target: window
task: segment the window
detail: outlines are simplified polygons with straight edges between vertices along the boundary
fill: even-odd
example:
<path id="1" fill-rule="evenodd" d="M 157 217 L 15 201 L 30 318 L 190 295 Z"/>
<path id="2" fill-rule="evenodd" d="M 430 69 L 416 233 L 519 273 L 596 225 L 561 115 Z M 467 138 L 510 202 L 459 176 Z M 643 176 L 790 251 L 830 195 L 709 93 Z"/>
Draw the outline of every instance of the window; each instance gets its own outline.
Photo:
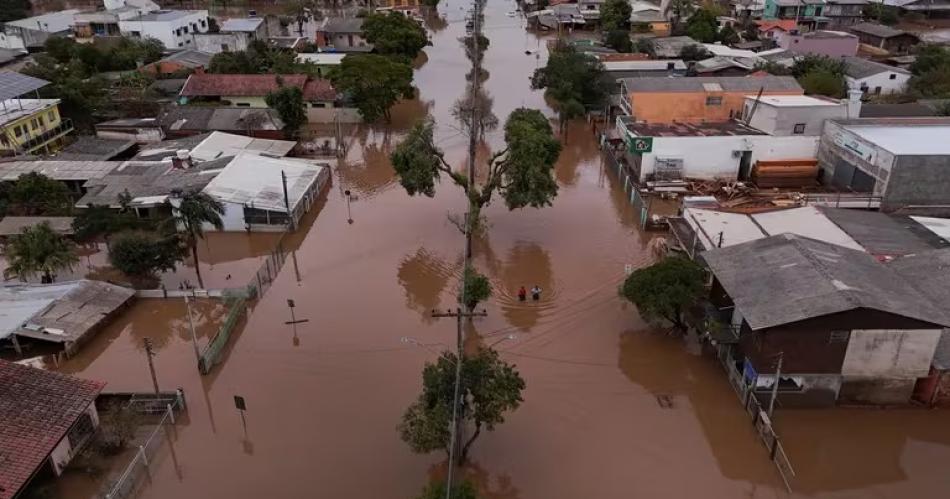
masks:
<path id="1" fill-rule="evenodd" d="M 37 119 L 38 122 L 40 127 L 45 127 L 45 122 L 43 116 L 39 116 Z"/>
<path id="2" fill-rule="evenodd" d="M 201 19 L 200 22 L 200 24 L 202 28 L 206 27 L 206 21 L 205 19 Z"/>
<path id="3" fill-rule="evenodd" d="M 182 32 L 186 34 L 189 33 L 189 27 L 187 26 L 185 26 L 181 28 Z"/>
<path id="4" fill-rule="evenodd" d="M 889 75 L 889 79 L 892 80 L 896 80 L 896 74 L 893 73 Z"/>
<path id="5" fill-rule="evenodd" d="M 806 126 L 806 124 L 804 123 L 799 123 L 794 125 L 793 133 L 796 134 L 804 134 Z"/>
<path id="6" fill-rule="evenodd" d="M 19 138 L 20 137 L 23 135 L 23 131 L 21 127 L 21 126 L 18 125 L 13 128 L 15 136 Z"/>
<path id="7" fill-rule="evenodd" d="M 250 107 L 250 103 L 242 103 L 240 102 L 235 104 L 238 107 Z"/>
<path id="8" fill-rule="evenodd" d="M 720 96 L 707 96 L 706 99 L 706 105 L 709 106 L 718 106 L 722 105 L 722 97 Z"/>
<path id="9" fill-rule="evenodd" d="M 229 48 L 228 44 L 221 44 L 221 48 L 223 52 L 229 52 Z"/>
<path id="10" fill-rule="evenodd" d="M 828 344 L 837 343 L 848 343 L 850 336 L 850 331 L 846 330 L 834 330 L 829 333 Z"/>
<path id="11" fill-rule="evenodd" d="M 49 111 L 48 114 L 48 118 L 51 123 L 55 121 L 56 120 L 56 116 L 55 111 Z"/>
<path id="12" fill-rule="evenodd" d="M 174 32 L 176 36 L 180 36 L 181 34 L 181 29 L 175 29 L 175 31 Z"/>
<path id="13" fill-rule="evenodd" d="M 38 123 L 36 119 L 31 119 L 30 123 L 31 127 L 32 130 L 36 130 L 38 127 Z"/>
<path id="14" fill-rule="evenodd" d="M 91 417 L 88 412 L 84 412 L 67 434 L 70 445 L 75 449 L 82 447 L 82 446 L 94 432 L 95 429 Z"/>
<path id="15" fill-rule="evenodd" d="M 874 93 L 877 95 L 881 94 L 882 90 L 882 87 L 878 86 L 876 88 L 875 86 Z"/>

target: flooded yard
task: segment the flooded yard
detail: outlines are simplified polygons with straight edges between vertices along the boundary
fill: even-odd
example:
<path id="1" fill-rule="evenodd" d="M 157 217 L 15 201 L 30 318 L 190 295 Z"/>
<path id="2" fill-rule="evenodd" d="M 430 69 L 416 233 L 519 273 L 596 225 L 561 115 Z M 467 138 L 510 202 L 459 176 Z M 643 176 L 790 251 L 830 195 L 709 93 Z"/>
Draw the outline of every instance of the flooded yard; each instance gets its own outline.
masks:
<path id="1" fill-rule="evenodd" d="M 414 497 L 428 480 L 444 475 L 445 455 L 414 455 L 395 430 L 403 412 L 419 393 L 423 364 L 456 339 L 453 319 L 432 319 L 431 310 L 455 307 L 464 239 L 446 216 L 464 209 L 462 193 L 444 181 L 434 198 L 409 197 L 397 182 L 387 156 L 411 125 L 428 112 L 437 119 L 437 139 L 451 163 L 464 167 L 467 139 L 450 116 L 451 105 L 464 91 L 468 62 L 459 46 L 468 2 L 450 0 L 439 6 L 443 19 L 415 79 L 420 99 L 399 104 L 390 123 L 352 129 L 348 156 L 334 167 L 333 181 L 311 223 L 288 239 L 293 255 L 235 337 L 223 362 L 208 376 L 199 376 L 181 301 L 141 301 L 61 369 L 85 377 L 106 380 L 110 391 L 151 389 L 140 338 L 150 335 L 159 346 L 155 364 L 163 388 L 183 387 L 189 404 L 188 421 L 176 429 L 174 462 L 168 455 L 156 461 L 141 498 Z M 610 498 L 945 497 L 949 479 L 940 466 L 950 455 L 950 430 L 945 430 L 946 413 L 931 411 L 781 411 L 775 415 L 779 431 L 799 474 L 790 497 L 740 406 L 716 358 L 688 355 L 681 340 L 649 328 L 616 292 L 627 266 L 650 265 L 649 240 L 616 177 L 604 168 L 589 123 L 572 123 L 555 174 L 561 189 L 551 208 L 509 212 L 498 202 L 486 210 L 489 231 L 475 242 L 475 265 L 491 279 L 495 293 L 486 305 L 488 316 L 474 320 L 472 337 L 496 346 L 527 382 L 523 405 L 493 432 L 484 433 L 474 445 L 467 473 L 491 499 Z M 490 74 L 485 84 L 501 121 L 517 106 L 538 108 L 554 118 L 541 93 L 529 88 L 528 76 L 547 59 L 543 40 L 524 30 L 511 1 L 490 0 L 486 8 L 485 34 L 492 40 L 484 62 Z M 211 239 L 202 260 L 218 274 L 259 266 L 255 262 L 269 247 L 238 235 Z M 199 341 L 206 341 L 226 311 L 222 306 L 204 305 L 200 312 Z M 545 290 L 540 302 L 518 302 L 516 289 L 537 285 Z M 232 400 L 236 394 L 247 399 L 247 433 Z M 292 329 L 287 299 L 296 301 L 296 318 L 309 320 Z M 88 497 L 88 488 L 63 489 L 64 498 Z M 489 135 L 492 148 L 501 144 L 501 129 Z M 399 340 L 408 336 L 432 347 L 424 348 Z M 345 189 L 354 193 L 348 210 Z"/>

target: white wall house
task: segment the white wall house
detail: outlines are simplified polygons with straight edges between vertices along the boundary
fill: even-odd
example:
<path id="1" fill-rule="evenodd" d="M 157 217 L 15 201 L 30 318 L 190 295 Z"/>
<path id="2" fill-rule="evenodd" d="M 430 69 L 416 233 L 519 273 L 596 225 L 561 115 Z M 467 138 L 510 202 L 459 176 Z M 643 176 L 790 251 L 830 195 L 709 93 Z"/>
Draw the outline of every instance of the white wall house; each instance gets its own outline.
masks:
<path id="1" fill-rule="evenodd" d="M 861 91 L 865 94 L 882 94 L 899 93 L 904 91 L 912 75 L 908 70 L 856 57 L 846 57 L 845 62 L 845 76 L 849 89 Z"/>
<path id="2" fill-rule="evenodd" d="M 0 48 L 15 50 L 26 50 L 31 47 L 35 48 L 42 47 L 47 39 L 51 36 L 65 36 L 71 31 L 74 18 L 80 11 L 76 9 L 69 9 L 3 23 L 0 29 Z"/>
<path id="3" fill-rule="evenodd" d="M 121 33 L 125 36 L 145 38 L 154 38 L 162 42 L 167 49 L 195 48 L 194 35 L 198 33 L 206 33 L 209 27 L 208 10 L 166 10 L 151 13 L 125 20 L 119 20 L 119 26 Z"/>

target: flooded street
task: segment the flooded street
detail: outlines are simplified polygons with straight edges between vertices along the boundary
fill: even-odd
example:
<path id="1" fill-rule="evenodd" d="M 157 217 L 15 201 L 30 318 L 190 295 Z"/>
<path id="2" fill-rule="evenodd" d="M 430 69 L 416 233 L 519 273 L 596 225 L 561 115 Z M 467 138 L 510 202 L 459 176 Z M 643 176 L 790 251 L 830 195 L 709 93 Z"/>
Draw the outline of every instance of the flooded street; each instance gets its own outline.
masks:
<path id="1" fill-rule="evenodd" d="M 450 182 L 441 182 L 434 198 L 408 197 L 395 178 L 387 156 L 412 124 L 429 112 L 437 121 L 437 139 L 450 162 L 464 168 L 467 139 L 451 116 L 450 107 L 465 90 L 468 65 L 460 44 L 468 2 L 452 0 L 439 5 L 444 21 L 431 23 L 433 43 L 415 77 L 420 99 L 397 105 L 391 125 L 365 126 L 351 132 L 349 156 L 334 169 L 332 185 L 303 228 L 288 239 L 297 263 L 287 262 L 273 285 L 256 304 L 219 365 L 207 376 L 199 376 L 181 301 L 140 301 L 61 370 L 109 382 L 108 390 L 149 390 L 151 385 L 140 344 L 146 334 L 159 343 L 156 367 L 163 389 L 184 388 L 189 416 L 176 428 L 175 459 L 159 456 L 140 498 L 410 498 L 445 470 L 444 454 L 414 455 L 395 430 L 404 410 L 419 394 L 423 364 L 456 339 L 453 319 L 432 319 L 430 310 L 455 307 L 464 239 L 446 216 L 464 210 L 464 197 Z M 626 265 L 643 266 L 651 263 L 647 240 L 616 176 L 604 170 L 589 123 L 573 123 L 555 171 L 560 190 L 551 208 L 510 212 L 499 201 L 487 209 L 488 234 L 475 242 L 475 265 L 492 280 L 494 295 L 485 306 L 489 316 L 475 320 L 474 333 L 517 366 L 526 382 L 523 405 L 493 432 L 484 432 L 473 447 L 468 474 L 491 499 L 616 498 L 790 498 L 715 358 L 688 355 L 680 341 L 649 329 L 617 294 Z M 943 414 L 931 411 L 779 411 L 775 420 L 799 477 L 793 497 L 945 497 L 950 481 L 939 466 L 950 458 L 950 434 Z M 522 29 L 522 19 L 505 15 L 516 8 L 514 1 L 490 0 L 486 7 L 485 35 L 492 39 L 484 63 L 490 74 L 483 86 L 494 99 L 494 112 L 502 122 L 518 106 L 537 108 L 554 117 L 540 93 L 529 89 L 529 75 L 547 59 L 544 41 Z M 235 235 L 234 241 L 213 241 L 202 261 L 253 271 L 269 245 L 247 242 L 258 236 Z M 225 313 L 224 307 L 205 304 L 196 314 L 202 346 Z M 545 290 L 540 303 L 519 302 L 515 290 L 537 284 Z M 237 394 L 247 399 L 247 435 L 232 399 Z M 296 318 L 310 320 L 292 331 L 286 299 L 296 300 Z M 63 490 L 65 497 L 87 497 L 89 490 Z M 501 144 L 501 128 L 488 136 L 493 147 Z M 399 340 L 408 336 L 432 347 L 423 348 Z M 354 192 L 349 214 L 343 190 Z"/>

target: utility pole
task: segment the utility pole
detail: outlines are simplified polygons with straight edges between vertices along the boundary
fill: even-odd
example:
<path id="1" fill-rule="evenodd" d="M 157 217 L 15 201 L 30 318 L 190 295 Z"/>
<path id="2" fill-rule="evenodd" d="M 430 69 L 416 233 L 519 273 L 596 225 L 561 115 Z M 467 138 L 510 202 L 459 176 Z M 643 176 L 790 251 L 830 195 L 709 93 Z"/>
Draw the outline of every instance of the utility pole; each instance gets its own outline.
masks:
<path id="1" fill-rule="evenodd" d="M 467 177 L 468 185 L 466 194 L 470 194 L 474 190 L 476 153 L 479 139 L 478 108 L 480 104 L 479 96 L 480 86 L 481 58 L 481 30 L 480 19 L 481 15 L 480 0 L 475 0 L 473 12 L 473 29 L 471 50 L 473 50 L 473 79 L 470 89 L 471 118 L 470 125 L 469 156 Z M 471 220 L 474 214 L 469 201 L 468 212 L 466 216 L 466 248 L 465 256 L 467 269 L 473 255 L 472 244 L 472 232 L 477 220 Z"/>
<path id="2" fill-rule="evenodd" d="M 781 374 L 781 370 L 783 361 L 784 352 L 779 352 L 776 366 L 775 381 L 773 384 L 772 391 L 767 414 L 771 421 L 773 412 L 774 406 L 777 396 L 778 388 Z"/>
<path id="3" fill-rule="evenodd" d="M 156 395 L 160 394 L 160 391 L 153 362 L 152 358 L 153 358 L 155 354 L 152 349 L 152 343 L 150 338 L 146 337 L 143 340 L 149 368 L 154 389 Z"/>
<path id="4" fill-rule="evenodd" d="M 184 298 L 186 306 L 190 330 L 195 354 L 199 369 L 201 368 L 201 357 L 200 352 L 197 341 L 195 328 L 193 320 L 191 307 L 189 299 L 187 295 L 185 295 Z"/>
<path id="5" fill-rule="evenodd" d="M 284 200 L 287 211 L 289 222 L 290 228 L 292 232 L 296 229 L 294 217 L 290 206 L 289 199 L 287 183 L 287 178 L 285 173 L 282 169 L 281 174 Z"/>

